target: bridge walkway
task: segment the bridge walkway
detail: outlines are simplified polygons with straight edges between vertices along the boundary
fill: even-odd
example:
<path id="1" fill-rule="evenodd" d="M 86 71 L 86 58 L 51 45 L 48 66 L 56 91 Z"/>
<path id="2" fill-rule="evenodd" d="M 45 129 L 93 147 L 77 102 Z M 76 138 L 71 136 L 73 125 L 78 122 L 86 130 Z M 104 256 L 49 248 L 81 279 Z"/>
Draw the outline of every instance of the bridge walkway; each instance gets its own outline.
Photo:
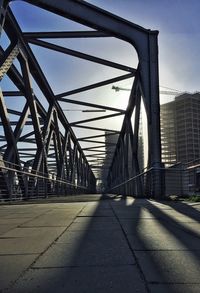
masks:
<path id="1" fill-rule="evenodd" d="M 70 197 L 0 205 L 0 292 L 17 292 L 21 293 L 36 292 L 98 293 L 123 292 L 129 293 L 138 292 L 184 292 L 191 293 L 200 291 L 200 204 L 181 202 L 158 202 L 145 199 L 136 199 L 110 195 L 85 195 Z"/>

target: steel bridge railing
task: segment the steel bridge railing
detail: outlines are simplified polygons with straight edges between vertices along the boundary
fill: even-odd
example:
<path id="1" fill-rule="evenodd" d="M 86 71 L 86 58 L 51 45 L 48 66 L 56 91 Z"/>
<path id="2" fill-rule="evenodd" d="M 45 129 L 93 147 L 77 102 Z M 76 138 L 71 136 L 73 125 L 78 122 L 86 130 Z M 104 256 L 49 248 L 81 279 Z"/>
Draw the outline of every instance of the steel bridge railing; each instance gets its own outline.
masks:
<path id="1" fill-rule="evenodd" d="M 81 186 L 78 182 L 72 183 L 67 180 L 62 179 L 58 177 L 53 173 L 49 173 L 48 178 L 44 173 L 36 171 L 30 168 L 27 170 L 20 170 L 18 165 L 0 160 L 0 201 L 19 200 L 29 199 L 36 198 L 46 198 L 50 196 L 64 196 L 77 194 L 88 193 L 93 193 L 96 191 L 86 186 Z"/>
<path id="2" fill-rule="evenodd" d="M 158 183 L 157 180 L 161 180 L 161 198 L 166 198 L 172 195 L 181 196 L 186 196 L 194 194 L 200 192 L 200 188 L 199 184 L 197 180 L 197 173 L 193 170 L 181 168 L 153 168 L 153 167 L 143 172 L 122 182 L 116 183 L 116 181 L 114 185 L 107 188 L 107 192 L 115 194 L 128 195 L 132 196 L 139 197 L 155 198 L 154 191 L 155 185 Z"/>

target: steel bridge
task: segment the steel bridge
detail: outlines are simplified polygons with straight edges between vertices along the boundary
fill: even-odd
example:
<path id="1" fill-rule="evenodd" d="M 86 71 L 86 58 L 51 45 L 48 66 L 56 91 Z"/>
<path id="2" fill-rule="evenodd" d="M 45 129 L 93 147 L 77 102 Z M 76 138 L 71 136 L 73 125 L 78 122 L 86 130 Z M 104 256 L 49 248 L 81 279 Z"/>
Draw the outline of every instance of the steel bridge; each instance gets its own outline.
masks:
<path id="1" fill-rule="evenodd" d="M 1 35 L 5 35 L 9 41 L 7 46 L 0 46 L 0 80 L 8 79 L 14 84 L 15 88 L 3 88 L 0 95 L 0 115 L 1 119 L 0 148 L 1 155 L 0 174 L 1 198 L 6 199 L 36 197 L 41 196 L 92 193 L 96 193 L 96 181 L 101 179 L 103 169 L 107 169 L 106 192 L 125 195 L 161 197 L 162 193 L 161 160 L 160 129 L 159 85 L 158 68 L 158 47 L 157 40 L 158 32 L 146 29 L 83 1 L 59 0 L 40 0 L 24 1 L 58 16 L 88 27 L 87 30 L 69 31 L 44 31 L 24 32 L 17 20 L 11 8 L 14 1 L 0 0 L 0 14 Z M 32 49 L 32 45 L 63 54 L 63 58 L 70 55 L 79 60 L 83 60 L 117 70 L 124 73 L 117 76 L 98 82 L 78 87 L 58 94 L 54 92 L 50 83 Z M 58 39 L 67 40 L 84 38 L 92 40 L 109 38 L 118 39 L 131 46 L 133 52 L 137 51 L 138 63 L 136 68 L 68 48 L 49 41 Z M 90 93 L 93 89 L 102 88 L 127 79 L 133 79 L 129 100 L 125 110 L 118 107 L 76 100 L 76 94 Z M 146 113 L 148 133 L 148 162 L 147 169 L 143 174 L 139 167 L 138 158 L 138 137 L 141 101 L 143 101 Z M 68 112 L 62 111 L 65 103 L 91 109 L 85 111 L 86 119 L 68 122 Z M 106 153 L 105 147 L 107 143 L 105 137 L 119 134 L 117 144 L 112 148 L 112 159 L 104 165 Z M 107 127 L 98 127 L 96 122 L 105 121 L 104 125 L 108 125 L 109 118 L 122 117 L 123 121 L 120 131 Z M 74 130 L 79 128 L 85 134 L 78 138 Z M 102 111 L 109 111 L 108 115 L 101 114 Z M 91 118 L 90 112 L 96 115 Z M 40 90 L 35 91 L 34 85 Z M 106 100 L 109 104 L 109 95 Z M 88 147 L 83 147 L 83 142 Z M 93 135 L 88 134 L 93 131 Z M 16 111 L 16 102 L 18 106 Z"/>

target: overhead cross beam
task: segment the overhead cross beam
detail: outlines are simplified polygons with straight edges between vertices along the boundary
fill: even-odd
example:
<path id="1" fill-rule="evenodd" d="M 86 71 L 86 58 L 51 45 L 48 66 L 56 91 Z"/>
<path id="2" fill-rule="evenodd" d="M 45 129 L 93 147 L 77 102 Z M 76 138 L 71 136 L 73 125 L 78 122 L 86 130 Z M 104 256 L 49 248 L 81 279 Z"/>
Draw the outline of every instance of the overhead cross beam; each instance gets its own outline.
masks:
<path id="1" fill-rule="evenodd" d="M 107 34 L 102 32 L 96 31 L 60 31 L 58 32 L 33 32 L 23 33 L 23 35 L 29 42 L 29 39 L 46 39 L 51 38 L 49 39 L 56 38 L 54 39 L 60 38 L 58 39 L 65 38 L 88 38 L 111 37 Z"/>

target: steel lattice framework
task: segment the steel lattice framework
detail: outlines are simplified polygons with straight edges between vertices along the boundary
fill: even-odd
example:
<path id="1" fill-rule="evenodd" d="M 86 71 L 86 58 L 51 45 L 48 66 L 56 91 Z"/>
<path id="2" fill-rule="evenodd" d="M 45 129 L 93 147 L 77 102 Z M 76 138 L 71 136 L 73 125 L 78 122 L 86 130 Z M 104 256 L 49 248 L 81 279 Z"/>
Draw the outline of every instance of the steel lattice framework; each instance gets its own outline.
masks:
<path id="1" fill-rule="evenodd" d="M 8 174 L 17 177 L 21 194 L 25 197 L 38 188 L 40 180 L 45 180 L 45 193 L 52 188 L 53 182 L 57 184 L 57 192 L 61 191 L 65 194 L 75 192 L 95 192 L 96 179 L 94 175 L 95 164 L 90 163 L 89 158 L 93 158 L 92 162 L 105 152 L 101 150 L 102 142 L 96 141 L 97 138 L 119 133 L 119 138 L 109 166 L 107 184 L 107 191 L 114 193 L 141 195 L 145 192 L 149 192 L 155 196 L 161 196 L 161 177 L 160 173 L 161 161 L 159 89 L 157 31 L 148 30 L 83 1 L 61 0 L 40 0 L 24 1 L 43 9 L 87 26 L 93 30 L 87 31 L 37 32 L 24 33 L 17 22 L 9 6 L 10 0 L 0 0 L 0 11 L 1 15 L 0 24 L 10 41 L 10 45 L 6 49 L 0 48 L 0 78 L 3 79 L 7 75 L 17 88 L 17 91 L 2 91 L 0 97 L 0 108 L 1 124 L 5 133 L 1 137 L 2 145 L 0 150 L 3 158 L 1 166 L 1 180 L 7 176 L 6 183 L 8 187 L 10 181 Z M 126 74 L 82 87 L 55 95 L 32 50 L 30 44 L 107 66 L 124 71 Z M 103 38 L 105 37 L 114 37 L 132 45 L 138 56 L 138 67 L 134 68 L 93 56 L 45 41 L 49 38 Z M 129 100 L 126 110 L 76 100 L 68 97 L 129 78 L 134 78 Z M 148 172 L 145 177 L 137 176 L 140 172 L 138 162 L 138 134 L 141 98 L 144 102 L 148 125 Z M 98 111 L 103 110 L 113 111 L 115 113 L 69 123 L 59 103 L 60 101 L 82 106 L 90 107 Z M 87 125 L 87 123 L 119 116 L 124 115 L 123 123 L 120 133 L 114 130 Z M 5 97 L 21 97 L 25 98 L 25 104 L 21 111 L 7 108 L 5 101 Z M 90 136 L 86 135 L 80 139 L 76 138 L 72 127 L 102 131 L 102 134 Z M 31 83 L 32 77 L 48 102 L 48 108 L 44 107 L 34 92 Z M 101 146 L 81 148 L 80 141 L 99 143 Z M 30 125 L 34 128 L 29 132 L 23 135 L 23 127 Z M 97 149 L 97 153 L 85 156 L 84 151 L 93 150 Z M 16 67 L 13 62 L 16 58 L 20 62 L 21 71 Z M 14 121 L 9 120 L 9 113 L 19 118 Z M 22 142 L 31 144 L 29 148 L 20 146 Z M 131 121 L 134 110 L 134 130 Z M 12 190 L 8 188 L 9 193 L 12 197 Z M 61 131 L 60 124 L 65 131 Z"/>

